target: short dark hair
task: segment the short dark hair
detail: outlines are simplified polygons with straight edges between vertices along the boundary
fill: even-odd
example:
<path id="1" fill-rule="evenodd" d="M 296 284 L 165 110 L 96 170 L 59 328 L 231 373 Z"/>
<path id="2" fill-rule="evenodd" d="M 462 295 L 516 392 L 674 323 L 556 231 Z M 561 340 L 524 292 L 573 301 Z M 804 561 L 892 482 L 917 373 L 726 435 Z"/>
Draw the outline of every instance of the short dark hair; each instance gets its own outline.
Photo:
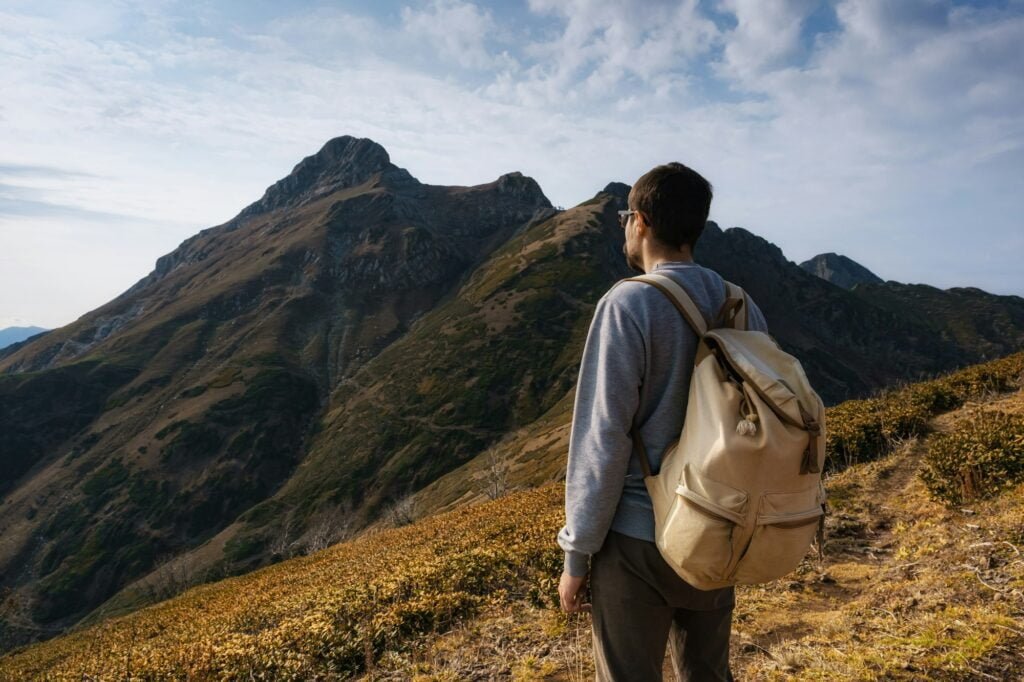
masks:
<path id="1" fill-rule="evenodd" d="M 713 195 L 711 183 L 694 170 L 681 163 L 671 162 L 654 168 L 639 178 L 633 186 L 629 195 L 629 208 L 641 212 L 650 226 L 657 241 L 679 249 L 684 243 L 694 247 L 706 224 Z"/>

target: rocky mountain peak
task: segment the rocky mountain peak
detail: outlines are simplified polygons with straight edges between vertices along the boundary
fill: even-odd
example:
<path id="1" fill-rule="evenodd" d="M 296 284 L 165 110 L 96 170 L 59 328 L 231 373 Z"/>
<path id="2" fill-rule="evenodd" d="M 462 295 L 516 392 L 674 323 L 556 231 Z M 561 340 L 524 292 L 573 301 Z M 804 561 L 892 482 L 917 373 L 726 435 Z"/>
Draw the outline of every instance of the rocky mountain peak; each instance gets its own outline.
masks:
<path id="1" fill-rule="evenodd" d="M 628 198 L 628 195 L 631 188 L 629 185 L 619 182 L 614 182 L 614 181 L 607 184 L 601 192 L 601 193 L 610 194 L 618 198 L 625 200 Z"/>
<path id="2" fill-rule="evenodd" d="M 810 273 L 846 289 L 850 289 L 855 285 L 861 283 L 883 283 L 882 279 L 860 264 L 845 256 L 831 252 L 820 254 L 800 264 L 801 268 Z"/>
<path id="3" fill-rule="evenodd" d="M 368 180 L 376 173 L 385 176 L 395 184 L 416 183 L 415 179 L 406 171 L 393 165 L 387 152 L 381 145 L 367 138 L 357 138 L 345 135 L 328 140 L 318 152 L 301 160 L 287 176 L 268 188 L 262 198 L 249 206 L 240 213 L 239 217 L 253 215 L 318 197 L 336 190 L 358 185 Z"/>
<path id="4" fill-rule="evenodd" d="M 536 181 L 532 178 L 524 175 L 518 171 L 514 171 L 501 176 L 494 182 L 501 193 L 517 199 L 523 199 L 538 207 L 550 208 L 551 204 Z"/>

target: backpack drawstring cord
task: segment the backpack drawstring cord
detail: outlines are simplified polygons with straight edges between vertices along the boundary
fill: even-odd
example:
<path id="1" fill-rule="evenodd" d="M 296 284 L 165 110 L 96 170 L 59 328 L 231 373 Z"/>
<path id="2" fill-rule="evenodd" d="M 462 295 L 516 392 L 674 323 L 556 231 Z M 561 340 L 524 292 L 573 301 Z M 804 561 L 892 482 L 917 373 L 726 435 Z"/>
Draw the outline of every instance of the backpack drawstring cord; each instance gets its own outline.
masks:
<path id="1" fill-rule="evenodd" d="M 736 427 L 737 434 L 741 435 L 754 436 L 757 432 L 757 424 L 758 416 L 755 410 L 751 406 L 745 387 L 741 385 L 742 395 L 739 405 L 741 418 Z"/>

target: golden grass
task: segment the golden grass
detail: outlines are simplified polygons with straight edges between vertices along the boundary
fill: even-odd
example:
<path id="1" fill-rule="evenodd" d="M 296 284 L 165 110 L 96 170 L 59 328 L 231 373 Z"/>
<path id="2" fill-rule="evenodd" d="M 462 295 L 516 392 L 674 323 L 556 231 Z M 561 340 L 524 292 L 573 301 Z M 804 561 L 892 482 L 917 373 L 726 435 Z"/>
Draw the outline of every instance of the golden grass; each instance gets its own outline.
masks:
<path id="1" fill-rule="evenodd" d="M 558 556 L 550 550 L 560 519 L 561 487 L 550 486 L 484 505 L 465 508 L 403 528 L 384 531 L 241 576 L 198 587 L 168 601 L 11 654 L 0 660 L 0 674 L 19 679 L 46 676 L 50 679 L 82 679 L 82 673 L 105 680 L 125 677 L 195 679 L 307 679 L 318 674 L 337 680 L 364 669 L 389 649 L 400 650 L 427 632 L 450 627 L 459 617 L 496 604 L 527 600 L 542 604 L 551 586 L 539 578 L 556 573 Z"/>

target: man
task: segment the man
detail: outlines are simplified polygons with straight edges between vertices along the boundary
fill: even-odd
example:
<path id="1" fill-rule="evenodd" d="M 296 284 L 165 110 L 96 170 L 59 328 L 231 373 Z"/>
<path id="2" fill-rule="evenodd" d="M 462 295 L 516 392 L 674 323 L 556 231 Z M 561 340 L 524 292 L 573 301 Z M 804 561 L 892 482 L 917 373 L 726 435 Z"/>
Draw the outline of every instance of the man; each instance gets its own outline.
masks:
<path id="1" fill-rule="evenodd" d="M 566 523 L 556 538 L 566 555 L 559 588 L 562 607 L 566 612 L 591 611 L 596 679 L 635 682 L 660 679 L 667 642 L 677 677 L 682 680 L 732 680 L 728 657 L 734 594 L 732 587 L 703 591 L 690 586 L 664 561 L 654 542 L 653 509 L 630 432 L 635 425 L 639 430 L 655 474 L 659 469 L 662 451 L 680 436 L 697 343 L 696 334 L 662 292 L 647 283 L 621 281 L 598 301 L 582 355 L 570 440 L 566 481 Z M 695 171 L 678 162 L 656 167 L 640 178 L 631 189 L 624 218 L 626 262 L 634 271 L 662 273 L 674 279 L 688 292 L 707 320 L 713 320 L 727 294 L 721 275 L 692 261 L 692 251 L 705 226 L 712 197 L 711 184 Z M 768 332 L 762 312 L 751 300 L 748 328 Z M 583 603 L 588 574 L 593 603 Z"/>

